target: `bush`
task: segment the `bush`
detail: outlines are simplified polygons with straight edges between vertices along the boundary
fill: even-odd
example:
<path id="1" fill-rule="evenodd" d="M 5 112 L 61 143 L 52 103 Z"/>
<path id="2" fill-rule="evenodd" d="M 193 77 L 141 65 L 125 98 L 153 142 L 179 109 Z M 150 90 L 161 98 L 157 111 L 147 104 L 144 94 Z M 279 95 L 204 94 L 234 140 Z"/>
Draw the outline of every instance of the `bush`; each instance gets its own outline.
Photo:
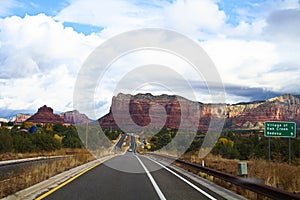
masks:
<path id="1" fill-rule="evenodd" d="M 36 150 L 39 151 L 43 150 L 46 151 L 50 151 L 58 149 L 62 148 L 61 147 L 61 143 L 57 140 L 51 135 L 46 133 L 37 133 L 32 135 L 32 138 L 34 142 Z"/>
<path id="2" fill-rule="evenodd" d="M 11 152 L 13 149 L 13 139 L 11 135 L 9 130 L 5 128 L 0 128 L 0 152 L 2 153 L 7 152 Z"/>
<path id="3" fill-rule="evenodd" d="M 60 136 L 63 132 L 67 131 L 68 128 L 65 126 L 61 124 L 57 124 L 53 125 L 53 132 L 58 133 Z"/>
<path id="4" fill-rule="evenodd" d="M 83 146 L 83 145 L 79 137 L 75 127 L 71 126 L 66 129 L 68 130 L 63 133 L 62 146 L 65 148 L 82 148 Z"/>
<path id="5" fill-rule="evenodd" d="M 170 141 L 171 143 L 172 138 L 171 134 L 166 130 L 165 129 L 161 129 L 163 130 L 161 131 L 155 135 L 151 137 L 150 142 L 151 147 L 151 151 L 155 151 L 160 149 L 167 145 Z"/>
<path id="6" fill-rule="evenodd" d="M 219 138 L 219 139 L 217 143 L 213 149 L 212 152 L 214 154 L 218 154 L 225 158 L 233 159 L 238 158 L 239 158 L 239 153 L 235 147 L 234 148 L 234 143 L 233 141 L 226 138 Z"/>
<path id="7" fill-rule="evenodd" d="M 20 152 L 22 153 L 26 152 L 30 152 L 34 151 L 35 147 L 31 140 L 28 136 L 28 134 L 24 133 L 18 133 L 14 135 L 13 145 L 16 152 Z"/>

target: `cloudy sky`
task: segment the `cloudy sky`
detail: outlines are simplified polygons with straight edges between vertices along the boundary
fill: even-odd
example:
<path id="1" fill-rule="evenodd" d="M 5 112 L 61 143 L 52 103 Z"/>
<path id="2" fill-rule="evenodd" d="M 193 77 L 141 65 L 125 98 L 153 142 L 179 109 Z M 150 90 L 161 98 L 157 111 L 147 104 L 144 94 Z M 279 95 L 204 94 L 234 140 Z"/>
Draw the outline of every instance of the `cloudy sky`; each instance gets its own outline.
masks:
<path id="1" fill-rule="evenodd" d="M 225 88 L 227 103 L 265 99 L 286 93 L 300 94 L 300 4 L 298 0 L 252 0 L 248 1 L 230 0 L 112 0 L 65 0 L 61 1 L 51 0 L 0 0 L 0 110 L 34 110 L 45 104 L 57 111 L 73 110 L 73 98 L 74 86 L 79 72 L 84 62 L 94 49 L 112 37 L 126 31 L 143 28 L 161 28 L 175 31 L 185 35 L 198 43 L 213 61 L 219 73 Z M 102 86 L 97 91 L 95 102 L 95 108 L 99 116 L 108 112 L 113 87 L 126 72 L 129 63 L 124 60 L 115 65 L 110 71 L 107 80 L 103 80 Z M 210 102 L 207 94 L 201 93 L 201 88 L 196 79 L 182 72 L 191 82 L 199 101 Z M 151 59 L 138 55 L 127 59 L 151 64 Z M 162 64 L 175 59 L 160 56 Z M 147 91 L 146 85 L 140 91 Z M 113 73 L 120 76 L 112 78 Z M 159 93 L 159 89 L 153 90 Z"/>

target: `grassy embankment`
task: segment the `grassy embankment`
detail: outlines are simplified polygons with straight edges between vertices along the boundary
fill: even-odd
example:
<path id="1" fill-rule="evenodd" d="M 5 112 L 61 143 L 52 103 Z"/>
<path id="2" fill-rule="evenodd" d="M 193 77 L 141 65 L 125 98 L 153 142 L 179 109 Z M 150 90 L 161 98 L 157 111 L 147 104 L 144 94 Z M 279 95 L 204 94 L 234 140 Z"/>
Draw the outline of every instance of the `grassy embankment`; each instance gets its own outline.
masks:
<path id="1" fill-rule="evenodd" d="M 86 149 L 62 149 L 51 152 L 29 153 L 20 154 L 22 153 L 15 154 L 11 153 L 0 154 L 0 159 L 3 160 L 19 159 L 24 158 L 43 156 L 68 155 L 72 155 L 44 163 L 36 164 L 21 171 L 9 174 L 9 178 L 2 180 L 0 178 L 0 198 L 7 196 L 21 190 L 29 187 L 35 184 L 45 180 L 55 175 L 70 169 L 88 162 L 94 160 L 94 156 L 89 153 Z M 98 154 L 99 157 L 107 155 L 112 153 L 107 151 L 102 151 L 101 154 L 102 155 Z"/>
<path id="2" fill-rule="evenodd" d="M 261 159 L 253 159 L 246 161 L 248 165 L 248 178 L 256 178 L 260 180 L 267 185 L 281 189 L 291 192 L 300 193 L 300 166 L 295 164 L 291 165 L 283 162 L 275 162 L 273 161 L 269 162 L 265 160 Z M 238 175 L 238 162 L 242 161 L 238 160 L 225 159 L 220 156 L 209 154 L 205 159 L 205 165 L 210 168 L 235 175 Z M 250 199 L 267 199 L 247 190 L 245 190 L 232 184 L 228 183 L 199 172 L 195 172 L 200 176 L 208 179 L 222 186 L 246 197 Z M 188 154 L 190 155 L 184 155 L 183 159 L 191 162 L 201 164 L 202 160 L 195 155 Z"/>

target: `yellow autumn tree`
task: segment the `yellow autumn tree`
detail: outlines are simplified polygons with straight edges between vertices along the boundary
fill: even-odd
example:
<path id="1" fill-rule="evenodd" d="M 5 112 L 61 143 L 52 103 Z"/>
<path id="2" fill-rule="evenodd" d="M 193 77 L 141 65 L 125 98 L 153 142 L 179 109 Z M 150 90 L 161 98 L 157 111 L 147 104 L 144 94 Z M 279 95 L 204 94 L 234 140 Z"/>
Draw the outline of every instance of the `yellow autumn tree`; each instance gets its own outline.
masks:
<path id="1" fill-rule="evenodd" d="M 218 142 L 217 143 L 213 149 L 212 152 L 213 154 L 217 154 L 220 155 L 225 158 L 233 159 L 238 157 L 239 156 L 239 152 L 238 151 L 234 146 L 234 141 L 231 140 L 226 138 L 219 138 Z"/>
<path id="2" fill-rule="evenodd" d="M 44 128 L 48 131 L 53 131 L 53 125 L 49 123 L 45 123 L 47 124 L 44 124 Z"/>
<path id="3" fill-rule="evenodd" d="M 63 137 L 58 135 L 59 134 L 54 134 L 54 138 L 61 143 L 62 143 L 62 141 Z"/>
<path id="4" fill-rule="evenodd" d="M 219 144 L 228 145 L 231 147 L 235 146 L 234 145 L 234 142 L 233 141 L 226 138 L 219 138 L 218 142 Z"/>

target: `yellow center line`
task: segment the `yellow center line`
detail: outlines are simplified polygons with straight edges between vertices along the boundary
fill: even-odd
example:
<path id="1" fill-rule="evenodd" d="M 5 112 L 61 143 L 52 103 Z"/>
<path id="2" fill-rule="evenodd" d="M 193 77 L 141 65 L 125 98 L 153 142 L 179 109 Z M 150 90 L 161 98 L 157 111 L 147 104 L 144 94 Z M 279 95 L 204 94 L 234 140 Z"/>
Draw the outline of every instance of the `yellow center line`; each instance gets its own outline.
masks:
<path id="1" fill-rule="evenodd" d="M 36 200 L 41 200 L 46 197 L 53 193 L 64 186 L 71 182 L 80 176 L 87 172 L 103 163 L 105 161 L 101 161 L 103 162 L 100 162 L 85 170 L 80 173 L 69 179 L 52 189 L 40 196 L 35 199 Z"/>

